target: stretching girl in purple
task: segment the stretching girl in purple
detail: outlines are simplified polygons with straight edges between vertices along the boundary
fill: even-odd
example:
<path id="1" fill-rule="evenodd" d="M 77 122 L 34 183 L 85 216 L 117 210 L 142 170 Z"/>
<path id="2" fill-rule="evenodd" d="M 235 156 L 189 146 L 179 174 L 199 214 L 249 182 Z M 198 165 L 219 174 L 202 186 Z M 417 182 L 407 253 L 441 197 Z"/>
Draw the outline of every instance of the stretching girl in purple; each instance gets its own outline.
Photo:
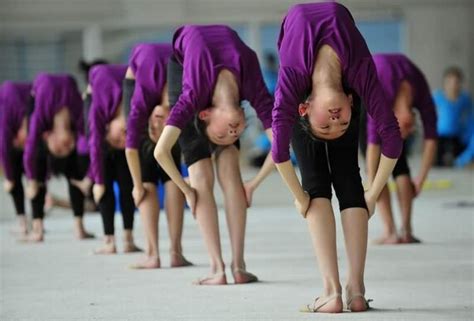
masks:
<path id="1" fill-rule="evenodd" d="M 23 166 L 23 151 L 27 135 L 28 121 L 29 114 L 32 110 L 31 83 L 17 83 L 9 81 L 5 81 L 0 87 L 0 159 L 4 172 L 5 178 L 4 187 L 5 191 L 11 195 L 16 211 L 18 222 L 18 232 L 23 238 L 27 233 L 27 220 L 25 215 L 24 194 L 22 179 L 24 171 Z"/>
<path id="2" fill-rule="evenodd" d="M 171 112 L 166 125 L 155 149 L 155 156 L 162 167 L 183 192 L 194 216 L 197 220 L 210 257 L 211 275 L 197 281 L 196 284 L 207 285 L 227 284 L 219 233 L 217 209 L 213 191 L 214 181 L 214 172 L 211 156 L 215 153 L 217 178 L 223 190 L 232 251 L 231 269 L 235 283 L 247 283 L 257 281 L 257 277 L 247 271 L 244 259 L 244 248 L 247 201 L 241 177 L 239 162 L 239 138 L 245 127 L 244 113 L 241 104 L 241 100 L 248 100 L 253 107 L 268 133 L 271 125 L 271 112 L 273 101 L 265 86 L 256 54 L 244 44 L 232 28 L 223 25 L 203 26 L 186 25 L 175 32 L 173 43 L 174 55 L 169 64 L 168 78 Z M 178 139 L 189 171 L 190 184 L 184 181 L 172 157 L 172 149 Z"/>
<path id="3" fill-rule="evenodd" d="M 324 286 L 323 294 L 303 309 L 308 312 L 342 312 L 343 308 L 337 258 L 335 222 L 331 201 L 333 185 L 339 202 L 348 260 L 348 274 L 346 284 L 346 307 L 352 311 L 366 311 L 369 305 L 365 297 L 364 274 L 367 246 L 367 229 L 369 216 L 373 213 L 375 203 L 393 168 L 401 151 L 402 143 L 396 119 L 384 97 L 370 53 L 348 10 L 339 3 L 321 3 L 299 4 L 290 8 L 282 24 L 278 44 L 280 60 L 280 68 L 273 112 L 273 137 L 272 154 L 278 170 L 294 196 L 297 209 L 307 221 Z M 358 166 L 358 130 L 361 98 L 365 102 L 368 114 L 374 119 L 382 144 L 382 156 L 371 186 L 364 192 Z M 298 179 L 289 158 L 290 140 L 300 168 L 302 184 Z"/>
<path id="4" fill-rule="evenodd" d="M 25 172 L 28 180 L 26 194 L 33 202 L 33 229 L 29 236 L 29 240 L 38 242 L 43 240 L 44 232 L 43 228 L 44 208 L 44 203 L 46 192 L 46 181 L 50 170 L 54 174 L 63 174 L 67 180 L 70 199 L 75 219 L 75 234 L 78 239 L 84 239 L 94 237 L 86 231 L 83 225 L 84 201 L 84 193 L 71 181 L 81 180 L 87 175 L 89 166 L 87 142 L 84 133 L 84 121 L 82 101 L 75 80 L 69 75 L 53 75 L 44 73 L 37 76 L 33 84 L 33 93 L 35 105 L 31 118 L 23 158 Z"/>
<path id="5" fill-rule="evenodd" d="M 113 184 L 115 180 L 119 187 L 119 201 L 122 214 L 124 234 L 123 252 L 128 253 L 139 251 L 133 240 L 134 205 L 132 195 L 132 182 L 125 155 L 126 120 L 122 103 L 122 84 L 127 69 L 127 65 L 97 65 L 90 70 L 88 92 L 91 96 L 91 105 L 88 119 L 90 128 L 89 137 L 91 172 L 94 184 L 93 189 L 93 196 L 102 216 L 105 238 L 105 244 L 94 252 L 98 254 L 113 254 L 117 252 L 114 233 L 115 199 Z"/>
<path id="6" fill-rule="evenodd" d="M 412 206 L 414 198 L 419 195 L 436 155 L 437 139 L 436 127 L 437 123 L 436 111 L 428 84 L 423 74 L 406 56 L 399 54 L 376 54 L 373 58 L 384 93 L 397 118 L 403 140 L 412 134 L 415 128 L 415 117 L 413 109 L 417 109 L 421 118 L 425 137 L 420 170 L 416 178 L 412 181 L 408 164 L 405 145 L 392 173 L 397 187 L 397 194 L 402 217 L 402 230 L 397 234 L 392 212 L 389 189 L 386 185 L 381 193 L 377 204 L 380 212 L 384 227 L 384 234 L 374 242 L 377 244 L 416 243 L 421 242 L 413 236 L 411 222 Z M 373 180 L 380 157 L 380 140 L 374 119 L 369 116 L 367 120 L 367 136 L 368 140 L 367 155 L 367 171 L 369 182 Z"/>
<path id="7" fill-rule="evenodd" d="M 126 150 L 126 157 L 133 181 L 133 198 L 141 214 L 147 244 L 145 258 L 134 265 L 133 268 L 161 268 L 158 240 L 158 223 L 160 207 L 157 196 L 156 184 L 161 181 L 165 190 L 165 207 L 171 244 L 170 250 L 171 262 L 171 267 L 188 266 L 192 264 L 184 257 L 181 243 L 183 226 L 184 202 L 184 195 L 166 173 L 156 162 L 153 156 L 153 149 L 160 136 L 169 114 L 169 106 L 167 80 L 167 65 L 172 53 L 172 47 L 168 44 L 140 44 L 135 47 L 131 56 L 124 84 L 124 102 L 129 110 L 127 127 Z M 173 149 L 173 159 L 176 166 L 180 167 L 181 153 L 178 144 Z"/>

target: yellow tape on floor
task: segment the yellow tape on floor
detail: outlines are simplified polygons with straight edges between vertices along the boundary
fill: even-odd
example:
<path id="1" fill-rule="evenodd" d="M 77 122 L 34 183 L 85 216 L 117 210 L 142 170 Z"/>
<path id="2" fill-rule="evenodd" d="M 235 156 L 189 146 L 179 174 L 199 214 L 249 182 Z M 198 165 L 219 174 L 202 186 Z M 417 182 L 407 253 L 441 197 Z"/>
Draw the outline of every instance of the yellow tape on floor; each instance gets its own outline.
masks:
<path id="1" fill-rule="evenodd" d="M 453 187 L 453 181 L 448 179 L 440 179 L 436 180 L 426 180 L 423 186 L 423 190 L 442 190 L 449 189 Z M 390 191 L 395 191 L 396 187 L 395 182 L 391 181 L 389 183 L 389 187 Z"/>
<path id="2" fill-rule="evenodd" d="M 453 181 L 448 179 L 440 179 L 436 180 L 426 180 L 423 186 L 423 190 L 444 190 L 449 189 L 453 187 Z M 387 184 L 389 184 L 389 190 L 391 191 L 395 191 L 396 189 L 396 185 L 394 181 L 391 181 Z M 367 188 L 367 184 L 368 183 L 364 182 L 364 188 Z"/>

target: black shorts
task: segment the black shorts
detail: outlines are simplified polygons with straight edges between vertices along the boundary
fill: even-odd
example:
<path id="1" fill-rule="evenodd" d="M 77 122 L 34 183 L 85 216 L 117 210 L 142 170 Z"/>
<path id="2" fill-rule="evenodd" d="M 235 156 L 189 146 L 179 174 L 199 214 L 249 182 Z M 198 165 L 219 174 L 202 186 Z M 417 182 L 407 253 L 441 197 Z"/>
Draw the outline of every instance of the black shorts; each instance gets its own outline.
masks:
<path id="1" fill-rule="evenodd" d="M 171 179 L 164 170 L 163 170 L 154 157 L 153 152 L 155 147 L 155 143 L 147 137 L 142 141 L 139 149 L 140 157 L 140 163 L 142 175 L 142 181 L 145 183 L 151 183 L 155 184 L 159 182 L 164 184 Z M 172 154 L 174 162 L 179 170 L 181 166 L 181 153 L 178 143 L 172 148 Z"/>
<path id="2" fill-rule="evenodd" d="M 399 176 L 404 175 L 410 176 L 410 170 L 407 159 L 407 145 L 405 140 L 404 142 L 402 150 L 402 151 L 393 170 L 392 175 L 394 179 Z"/>
<path id="3" fill-rule="evenodd" d="M 179 142 L 183 155 L 185 163 L 188 167 L 200 160 L 210 158 L 215 151 L 218 156 L 219 152 L 227 146 L 219 146 L 210 142 L 206 136 L 198 132 L 194 124 L 194 121 L 190 121 L 184 128 L 179 138 Z M 168 63 L 167 80 L 170 106 L 174 106 L 182 92 L 182 87 L 183 67 L 173 56 Z M 234 144 L 240 150 L 240 142 L 238 139 Z"/>
<path id="4" fill-rule="evenodd" d="M 323 140 L 316 140 L 311 137 L 304 131 L 299 123 L 295 124 L 293 131 L 292 146 L 296 156 L 302 179 L 302 184 L 303 188 L 309 195 L 311 199 L 318 198 L 323 198 L 332 199 L 332 193 L 331 185 L 333 186 L 339 202 L 340 211 L 349 208 L 367 208 L 364 196 L 364 192 L 358 162 L 358 152 L 359 118 L 354 109 L 352 118 L 348 129 L 344 135 L 337 139 L 325 141 Z"/>

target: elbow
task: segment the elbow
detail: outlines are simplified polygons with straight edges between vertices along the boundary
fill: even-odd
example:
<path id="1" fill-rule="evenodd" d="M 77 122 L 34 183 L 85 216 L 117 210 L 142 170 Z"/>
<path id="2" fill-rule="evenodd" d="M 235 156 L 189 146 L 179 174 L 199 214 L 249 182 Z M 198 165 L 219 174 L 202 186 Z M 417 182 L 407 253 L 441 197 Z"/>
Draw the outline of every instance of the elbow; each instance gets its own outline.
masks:
<path id="1" fill-rule="evenodd" d="M 162 165 L 163 161 L 166 157 L 167 154 L 166 149 L 159 145 L 157 145 L 154 150 L 154 157 L 159 164 Z"/>

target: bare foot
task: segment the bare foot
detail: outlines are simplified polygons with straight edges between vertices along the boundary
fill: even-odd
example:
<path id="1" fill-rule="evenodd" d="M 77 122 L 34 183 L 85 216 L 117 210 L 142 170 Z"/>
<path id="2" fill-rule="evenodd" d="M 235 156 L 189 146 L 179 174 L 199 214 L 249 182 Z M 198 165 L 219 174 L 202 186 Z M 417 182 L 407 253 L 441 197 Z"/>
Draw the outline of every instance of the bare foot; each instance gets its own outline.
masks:
<path id="1" fill-rule="evenodd" d="M 421 241 L 413 235 L 410 233 L 405 233 L 400 239 L 400 243 L 405 244 L 417 244 L 421 243 Z"/>
<path id="2" fill-rule="evenodd" d="M 194 285 L 226 285 L 227 281 L 226 276 L 224 272 L 220 272 L 213 274 L 203 278 L 201 278 L 193 282 Z"/>
<path id="3" fill-rule="evenodd" d="M 171 267 L 174 268 L 179 267 L 183 267 L 192 266 L 193 264 L 189 261 L 180 253 L 173 252 L 175 253 L 171 253 Z"/>
<path id="4" fill-rule="evenodd" d="M 17 227 L 12 227 L 9 231 L 12 235 L 20 237 L 25 237 L 27 234 L 27 228 L 22 226 L 15 226 Z"/>
<path id="5" fill-rule="evenodd" d="M 117 252 L 116 247 L 114 243 L 105 243 L 103 246 L 95 250 L 94 249 L 94 254 L 99 255 L 107 255 L 116 254 Z"/>
<path id="6" fill-rule="evenodd" d="M 133 243 L 135 242 L 124 241 L 123 250 L 124 253 L 131 253 L 142 252 L 144 251 Z"/>
<path id="7" fill-rule="evenodd" d="M 376 239 L 372 240 L 371 241 L 370 243 L 374 245 L 389 245 L 398 244 L 400 243 L 400 239 L 396 233 L 395 234 L 385 235 Z"/>
<path id="8" fill-rule="evenodd" d="M 138 262 L 129 266 L 132 269 L 157 269 L 161 267 L 161 264 L 159 258 L 155 257 L 145 257 L 145 258 Z"/>
<path id="9" fill-rule="evenodd" d="M 84 230 L 80 230 L 82 231 L 78 231 L 75 233 L 78 240 L 82 240 L 91 239 L 95 238 L 95 235 Z"/>
<path id="10" fill-rule="evenodd" d="M 258 282 L 258 280 L 257 276 L 253 275 L 252 273 L 248 272 L 244 269 L 243 269 L 238 268 L 233 270 L 233 272 L 232 272 L 235 284 L 242 284 L 249 283 Z"/>
<path id="11" fill-rule="evenodd" d="M 373 300 L 366 300 L 364 296 L 362 294 L 358 293 L 353 295 L 347 294 L 347 309 L 351 311 L 352 312 L 362 312 L 366 311 L 370 308 L 369 303 Z"/>
<path id="12" fill-rule="evenodd" d="M 26 234 L 22 237 L 19 238 L 20 243 L 21 242 L 30 243 L 39 243 L 44 241 L 44 233 L 42 232 L 33 231 L 28 234 Z"/>
<path id="13" fill-rule="evenodd" d="M 316 298 L 312 304 L 308 304 L 300 310 L 301 312 L 320 313 L 341 313 L 343 310 L 343 305 L 341 295 L 338 293 L 330 296 L 324 296 Z"/>

